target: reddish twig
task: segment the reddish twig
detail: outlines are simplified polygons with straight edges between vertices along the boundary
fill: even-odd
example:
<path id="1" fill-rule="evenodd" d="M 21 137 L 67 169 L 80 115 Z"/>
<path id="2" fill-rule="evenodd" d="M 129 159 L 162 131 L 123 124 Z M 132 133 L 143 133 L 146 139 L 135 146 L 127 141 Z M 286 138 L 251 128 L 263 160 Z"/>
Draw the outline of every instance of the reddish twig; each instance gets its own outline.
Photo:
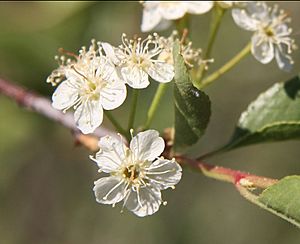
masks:
<path id="1" fill-rule="evenodd" d="M 279 180 L 259 176 L 240 171 L 227 168 L 213 165 L 206 164 L 206 163 L 201 161 L 192 159 L 182 156 L 177 156 L 176 158 L 182 165 L 186 164 L 194 169 L 199 170 L 205 175 L 212 178 L 223 181 L 231 183 L 235 185 L 239 184 L 246 187 L 258 187 L 264 189 L 276 183 Z"/>

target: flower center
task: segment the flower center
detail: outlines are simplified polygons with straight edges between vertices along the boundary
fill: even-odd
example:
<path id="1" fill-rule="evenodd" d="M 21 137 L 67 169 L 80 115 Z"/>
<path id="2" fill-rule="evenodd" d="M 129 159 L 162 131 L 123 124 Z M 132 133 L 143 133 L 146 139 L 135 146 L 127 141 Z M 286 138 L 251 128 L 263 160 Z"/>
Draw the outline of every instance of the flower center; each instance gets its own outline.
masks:
<path id="1" fill-rule="evenodd" d="M 138 66 L 140 68 L 144 68 L 146 65 L 146 56 L 145 58 L 143 47 L 141 45 L 140 40 L 134 40 L 133 43 L 132 48 L 131 55 L 130 59 L 133 64 Z"/>
<path id="2" fill-rule="evenodd" d="M 274 35 L 274 31 L 272 27 L 268 26 L 269 27 L 265 27 L 264 30 L 265 34 L 269 37 L 273 37 Z"/>
<path id="3" fill-rule="evenodd" d="M 88 95 L 90 99 L 95 99 L 95 100 L 99 99 L 99 94 L 98 89 L 97 89 L 99 85 L 89 79 L 87 79 L 87 85 L 84 91 L 84 94 Z"/>
<path id="4" fill-rule="evenodd" d="M 126 34 L 122 33 L 122 43 L 123 43 L 120 47 L 121 51 L 123 52 L 126 57 L 123 62 L 130 66 L 132 67 L 130 68 L 137 67 L 140 69 L 146 70 L 152 63 L 152 58 L 158 55 L 162 50 L 159 40 L 159 37 L 155 32 L 152 37 L 150 34 L 146 39 L 142 40 L 141 38 L 135 38 L 132 40 L 127 39 Z"/>
<path id="5" fill-rule="evenodd" d="M 138 66 L 139 68 L 143 68 L 142 69 L 147 67 L 148 65 L 148 63 L 146 59 L 143 55 L 133 55 L 131 59 L 131 60 L 133 64 Z"/>
<path id="6" fill-rule="evenodd" d="M 85 80 L 85 84 L 81 91 L 81 96 L 88 96 L 89 99 L 95 99 L 95 100 L 99 99 L 100 95 L 99 93 L 100 89 L 106 86 L 106 82 L 100 77 L 95 77 L 93 76 L 90 78 L 87 76 L 78 71 L 73 65 L 72 68 L 72 69 Z"/>
<path id="7" fill-rule="evenodd" d="M 93 91 L 94 93 L 97 87 L 97 85 L 93 82 L 90 80 L 88 80 L 87 83 L 87 92 L 93 93 Z"/>
<path id="8" fill-rule="evenodd" d="M 130 166 L 125 168 L 123 172 L 124 177 L 131 181 L 133 181 L 139 177 L 140 175 L 140 171 L 137 166 L 132 165 Z"/>

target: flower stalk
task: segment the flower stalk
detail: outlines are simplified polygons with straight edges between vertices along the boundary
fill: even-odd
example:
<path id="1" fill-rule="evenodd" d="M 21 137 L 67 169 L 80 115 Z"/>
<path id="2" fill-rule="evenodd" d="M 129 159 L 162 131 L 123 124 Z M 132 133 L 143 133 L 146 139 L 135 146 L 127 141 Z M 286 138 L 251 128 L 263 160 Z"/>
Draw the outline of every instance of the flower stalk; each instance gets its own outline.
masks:
<path id="1" fill-rule="evenodd" d="M 157 89 L 154 97 L 151 104 L 147 114 L 147 119 L 145 124 L 144 129 L 148 129 L 150 126 L 152 122 L 159 105 L 162 98 L 166 91 L 168 86 L 167 85 L 166 83 L 160 83 Z"/>
<path id="2" fill-rule="evenodd" d="M 138 89 L 133 89 L 132 95 L 132 99 L 131 106 L 130 110 L 128 123 L 127 130 L 128 132 L 131 128 L 132 130 L 134 126 L 135 117 L 136 113 L 137 103 L 138 99 L 139 91 Z"/>
<path id="3" fill-rule="evenodd" d="M 251 43 L 248 43 L 241 51 L 224 65 L 221 68 L 214 72 L 206 78 L 202 80 L 202 82 L 198 85 L 195 86 L 199 89 L 202 89 L 213 82 L 214 81 L 230 70 L 236 65 L 244 58 L 249 54 L 250 54 L 251 48 Z"/>
<path id="4" fill-rule="evenodd" d="M 127 140 L 128 138 L 128 136 L 126 130 L 125 132 L 125 128 L 124 130 L 118 121 L 117 121 L 111 113 L 110 111 L 105 111 L 105 114 L 106 116 L 116 129 L 119 133 L 126 137 Z"/>
<path id="5" fill-rule="evenodd" d="M 205 60 L 210 58 L 211 52 L 216 39 L 216 37 L 220 27 L 221 21 L 226 11 L 227 10 L 217 5 L 216 4 L 213 10 L 209 37 L 207 47 L 204 53 L 203 58 Z M 206 71 L 206 65 L 204 64 L 202 64 L 197 71 L 196 78 L 196 84 L 198 84 L 200 83 L 203 76 L 205 75 Z"/>

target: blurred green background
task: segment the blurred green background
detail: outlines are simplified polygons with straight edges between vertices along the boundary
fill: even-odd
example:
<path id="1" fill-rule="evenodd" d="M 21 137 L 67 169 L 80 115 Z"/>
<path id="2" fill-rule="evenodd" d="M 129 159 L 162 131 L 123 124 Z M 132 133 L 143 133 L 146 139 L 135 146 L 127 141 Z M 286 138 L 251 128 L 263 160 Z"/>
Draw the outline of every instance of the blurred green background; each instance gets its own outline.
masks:
<path id="1" fill-rule="evenodd" d="M 282 243 L 295 244 L 300 242 L 300 232 L 292 225 L 260 209 L 241 198 L 231 185 L 208 179 L 198 173 L 185 169 L 182 180 L 175 191 L 169 190 L 162 193 L 168 202 L 167 208 L 162 206 L 158 213 L 149 217 L 139 218 L 129 212 L 120 213 L 120 205 L 113 209 L 109 206 L 97 204 L 92 191 L 93 183 L 99 177 L 96 166 L 88 158 L 89 152 L 83 148 L 74 146 L 74 141 L 70 131 L 36 114 L 24 110 L 7 98 L 0 95 L 0 243 L 8 244 L 15 243 L 27 244 L 36 243 L 62 243 L 66 244 L 97 243 L 123 244 L 130 243 L 184 243 L 249 244 Z M 53 58 L 59 47 L 75 52 L 83 45 L 89 45 L 91 38 L 109 42 L 115 45 L 120 43 L 120 38 L 122 31 L 129 35 L 140 34 L 142 6 L 137 2 L 0 2 L 0 76 L 13 81 L 49 97 L 54 89 L 45 82 L 46 78 L 57 65 Z M 285 80 L 295 75 L 300 69 L 300 60 L 299 51 L 294 51 L 295 67 L 291 73 L 285 73 L 279 70 L 275 62 L 263 66 L 251 56 L 242 61 L 236 68 L 224 76 L 207 89 L 212 101 L 213 114 L 207 132 L 198 144 L 189 151 L 192 156 L 214 149 L 227 141 L 240 114 L 257 95 L 271 86 L 274 82 Z M 300 143 L 296 141 L 266 144 L 247 147 L 209 159 L 211 163 L 251 172 L 255 174 L 278 178 L 293 174 L 300 174 Z M 240 50 L 249 40 L 251 34 L 237 27 L 228 12 L 225 17 L 213 53 L 216 62 L 211 66 L 211 70 L 218 67 Z M 195 47 L 205 47 L 211 13 L 191 17 L 191 34 Z M 164 98 L 154 122 L 153 127 L 161 130 L 165 127 L 172 125 L 173 117 L 172 90 Z M 286 9 L 292 18 L 293 36 L 299 45 L 300 2 L 280 2 L 279 5 Z M 138 110 L 138 122 L 143 122 L 144 118 L 157 84 L 153 82 L 149 88 L 141 92 Z M 126 125 L 130 98 L 114 114 Z M 163 33 L 170 34 L 171 29 Z M 109 127 L 109 123 L 105 120 L 105 125 Z"/>

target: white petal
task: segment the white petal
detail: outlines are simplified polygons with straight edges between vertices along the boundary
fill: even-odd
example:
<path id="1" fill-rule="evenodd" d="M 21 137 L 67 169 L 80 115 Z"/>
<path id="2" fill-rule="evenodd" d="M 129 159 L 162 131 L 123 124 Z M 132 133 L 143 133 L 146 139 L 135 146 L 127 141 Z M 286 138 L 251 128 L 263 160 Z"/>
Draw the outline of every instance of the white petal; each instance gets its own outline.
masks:
<path id="1" fill-rule="evenodd" d="M 278 24 L 280 25 L 276 25 L 274 28 L 275 35 L 276 37 L 280 37 L 289 36 L 291 33 L 291 29 L 287 26 L 289 25 L 283 24 Z"/>
<path id="2" fill-rule="evenodd" d="M 88 77 L 93 80 L 93 79 L 95 76 L 95 71 L 97 71 L 97 68 L 105 61 L 103 60 L 108 58 L 100 57 L 92 57 L 94 58 L 88 57 L 88 58 L 86 57 L 81 64 L 76 66 L 76 70 L 80 73 L 86 77 Z M 86 79 L 81 76 L 79 77 L 84 80 L 84 83 L 87 83 L 87 79 Z M 76 74 L 78 75 L 77 72 Z"/>
<path id="3" fill-rule="evenodd" d="M 137 191 L 131 190 L 129 194 L 130 194 L 125 204 L 128 210 L 132 211 L 135 214 L 140 217 L 145 217 L 143 216 L 151 215 L 158 211 L 162 201 L 161 200 L 161 194 L 159 189 L 147 187 L 142 187 Z"/>
<path id="4" fill-rule="evenodd" d="M 268 6 L 265 2 L 261 1 L 250 1 L 246 3 L 246 9 L 248 13 L 248 16 L 261 22 L 267 22 L 270 20 L 269 9 L 268 11 Z"/>
<path id="5" fill-rule="evenodd" d="M 146 174 L 150 179 L 150 182 L 157 186 L 160 190 L 162 190 L 173 186 L 177 184 L 180 180 L 182 175 L 182 171 L 181 167 L 176 161 L 164 159 L 156 159 L 148 168 L 146 172 Z M 152 178 L 153 181 L 151 181 Z"/>
<path id="6" fill-rule="evenodd" d="M 70 80 L 73 83 L 82 83 L 80 84 L 84 83 L 84 80 L 82 76 L 77 73 L 74 69 L 74 68 L 78 71 L 83 72 L 79 69 L 81 69 L 81 65 L 77 63 L 73 64 L 72 68 L 66 68 L 65 71 L 64 69 L 65 75 L 69 81 Z"/>
<path id="7" fill-rule="evenodd" d="M 202 14 L 208 12 L 213 6 L 213 1 L 196 1 L 192 2 L 192 1 L 190 2 L 186 2 L 186 5 L 188 13 L 193 14 Z"/>
<path id="8" fill-rule="evenodd" d="M 269 41 L 265 41 L 263 36 L 259 34 L 258 34 L 253 35 L 251 42 L 252 41 L 251 51 L 255 58 L 262 63 L 265 64 L 269 63 L 274 57 L 274 48 L 273 44 Z"/>
<path id="9" fill-rule="evenodd" d="M 98 144 L 100 149 L 96 154 L 96 158 L 94 159 L 93 159 L 97 164 L 101 171 L 108 173 L 115 172 L 119 170 L 121 165 L 125 158 L 125 151 L 127 147 L 125 145 L 122 141 L 115 138 L 108 136 L 106 136 L 101 138 Z"/>
<path id="10" fill-rule="evenodd" d="M 279 48 L 275 48 L 275 57 L 278 65 L 280 69 L 281 69 L 287 72 L 291 71 L 292 67 L 293 67 L 293 63 L 294 63 L 291 57 L 282 50 L 279 50 Z"/>
<path id="11" fill-rule="evenodd" d="M 174 61 L 173 63 L 173 58 L 172 51 L 170 50 L 165 49 L 158 55 L 157 60 L 173 65 Z"/>
<path id="12" fill-rule="evenodd" d="M 126 54 L 119 48 L 115 48 L 114 51 L 117 58 L 118 59 L 121 61 L 127 58 Z"/>
<path id="13" fill-rule="evenodd" d="M 155 28 L 160 22 L 161 20 L 161 15 L 159 9 L 158 10 L 159 3 L 153 2 L 146 2 L 145 4 L 144 2 L 144 7 L 142 21 L 141 28 L 142 32 L 148 32 Z"/>
<path id="14" fill-rule="evenodd" d="M 123 78 L 128 84 L 130 86 L 133 88 L 138 89 L 146 88 L 149 84 L 148 74 L 141 69 L 136 66 L 132 66 L 134 67 L 125 67 L 121 68 L 121 73 L 123 77 Z"/>
<path id="15" fill-rule="evenodd" d="M 119 67 L 114 65 L 114 64 L 111 59 L 110 59 L 106 57 L 102 57 L 101 56 L 100 61 L 96 69 L 97 69 L 96 73 L 96 77 L 105 82 L 109 84 L 108 85 L 110 88 L 110 84 L 115 82 L 124 83 L 126 82 L 121 78 L 121 75 L 119 71 Z M 115 49 L 115 57 L 117 61 L 115 62 L 120 62 L 120 58 L 118 57 L 120 55 L 119 50 L 120 49 Z M 123 52 L 120 53 L 123 55 Z M 115 86 L 114 84 L 111 86 Z M 125 58 L 123 57 L 122 57 L 121 58 Z"/>
<path id="16" fill-rule="evenodd" d="M 99 100 L 92 100 L 83 103 L 77 108 L 74 114 L 74 116 L 76 123 L 77 127 L 81 130 L 81 132 L 85 134 L 92 133 L 96 128 L 100 126 L 103 120 L 103 110 Z"/>
<path id="17" fill-rule="evenodd" d="M 105 177 L 100 179 L 95 182 L 95 185 L 93 189 L 94 193 L 95 193 L 96 201 L 103 204 L 114 204 L 119 202 L 124 199 L 125 187 L 125 182 L 124 182 L 118 177 L 110 176 L 112 177 Z"/>
<path id="18" fill-rule="evenodd" d="M 102 80 L 106 81 L 109 80 L 113 79 L 112 80 L 116 78 L 116 71 L 115 66 L 111 60 L 111 59 L 105 56 L 103 56 L 96 59 L 98 61 L 93 62 L 94 67 L 92 68 L 91 69 L 93 73 L 91 75 L 92 77 L 99 78 L 100 82 Z M 96 74 L 95 72 L 96 69 Z"/>
<path id="19" fill-rule="evenodd" d="M 161 20 L 153 30 L 157 31 L 161 31 L 165 30 L 171 26 L 172 22 L 171 20 L 161 19 Z"/>
<path id="20" fill-rule="evenodd" d="M 168 3 L 162 2 L 160 5 L 159 9 L 161 14 L 164 19 L 171 20 L 175 20 L 181 18 L 185 15 L 186 11 L 186 7 L 184 3 L 180 2 L 174 2 Z"/>
<path id="21" fill-rule="evenodd" d="M 71 106 L 75 103 L 78 97 L 78 89 L 75 88 L 72 84 L 72 80 L 65 80 L 57 87 L 52 97 L 52 106 L 57 109 L 62 110 Z"/>
<path id="22" fill-rule="evenodd" d="M 101 91 L 101 103 L 104 109 L 107 110 L 111 110 L 116 108 L 120 106 L 125 101 L 127 93 L 125 84 L 120 82 L 109 82 Z"/>
<path id="23" fill-rule="evenodd" d="M 105 82 L 104 86 L 100 91 L 100 103 L 102 104 L 103 108 L 107 110 L 111 110 L 116 108 L 120 106 L 124 101 L 126 97 L 126 89 L 125 82 L 119 78 L 119 76 L 116 69 L 114 65 L 110 60 L 106 58 L 102 58 L 96 73 L 96 77 L 104 82 Z"/>
<path id="24" fill-rule="evenodd" d="M 248 15 L 244 9 L 233 9 L 232 12 L 232 16 L 236 24 L 240 27 L 244 29 L 249 31 L 253 31 L 257 30 L 258 26 L 257 28 L 258 21 L 253 18 L 252 18 Z"/>
<path id="25" fill-rule="evenodd" d="M 106 56 L 115 64 L 117 65 L 121 62 L 120 61 L 117 57 L 115 51 L 116 48 L 109 44 L 109 43 L 104 42 L 100 44 L 102 45 L 100 46 L 102 46 Z"/>
<path id="26" fill-rule="evenodd" d="M 159 137 L 159 133 L 157 131 L 153 130 L 148 130 L 146 131 L 138 133 L 135 137 L 134 136 L 130 143 L 130 148 L 134 154 L 136 159 L 142 160 L 147 160 L 151 161 L 155 159 L 156 157 L 160 156 L 164 149 L 165 145 L 163 138 Z"/>
<path id="27" fill-rule="evenodd" d="M 155 62 L 157 63 L 152 64 L 147 71 L 150 76 L 155 80 L 162 83 L 166 83 L 172 81 L 172 80 L 174 77 L 174 69 L 173 65 L 167 63 L 159 62 Z"/>

